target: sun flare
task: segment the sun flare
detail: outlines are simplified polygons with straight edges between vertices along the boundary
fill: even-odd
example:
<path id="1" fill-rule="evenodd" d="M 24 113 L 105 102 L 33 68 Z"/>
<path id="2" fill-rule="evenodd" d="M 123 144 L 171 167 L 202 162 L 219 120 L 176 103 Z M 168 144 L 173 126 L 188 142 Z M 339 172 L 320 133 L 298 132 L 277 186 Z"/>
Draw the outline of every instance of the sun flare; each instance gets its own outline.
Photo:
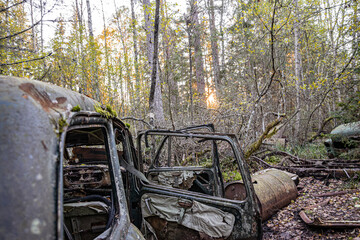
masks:
<path id="1" fill-rule="evenodd" d="M 215 92 L 211 92 L 208 96 L 206 101 L 207 105 L 207 108 L 210 109 L 216 109 L 218 106 L 217 97 L 216 99 L 216 94 Z"/>

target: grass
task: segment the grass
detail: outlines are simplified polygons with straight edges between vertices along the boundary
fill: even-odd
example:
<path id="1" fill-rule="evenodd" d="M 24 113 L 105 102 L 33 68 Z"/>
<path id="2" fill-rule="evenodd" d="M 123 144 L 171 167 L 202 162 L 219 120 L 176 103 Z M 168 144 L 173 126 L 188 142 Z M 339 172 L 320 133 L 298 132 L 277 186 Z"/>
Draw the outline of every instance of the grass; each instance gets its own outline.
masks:
<path id="1" fill-rule="evenodd" d="M 323 142 L 317 142 L 313 143 L 309 143 L 304 145 L 288 145 L 286 148 L 277 146 L 276 148 L 281 151 L 284 151 L 296 156 L 300 158 L 309 159 L 326 159 L 328 158 L 325 146 Z"/>

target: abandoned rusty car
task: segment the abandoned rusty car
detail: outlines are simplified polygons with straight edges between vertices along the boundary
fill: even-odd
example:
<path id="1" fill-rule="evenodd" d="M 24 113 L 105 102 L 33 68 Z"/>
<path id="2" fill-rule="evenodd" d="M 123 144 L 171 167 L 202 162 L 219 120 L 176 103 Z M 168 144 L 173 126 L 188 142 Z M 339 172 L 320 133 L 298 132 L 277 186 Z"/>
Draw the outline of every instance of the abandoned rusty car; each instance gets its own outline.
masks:
<path id="1" fill-rule="evenodd" d="M 131 159 L 133 154 L 127 150 L 131 148 L 127 140 L 128 136 L 124 124 L 116 119 L 107 119 L 95 111 L 96 102 L 85 96 L 47 83 L 5 76 L 0 76 L 0 157 L 1 161 L 0 188 L 1 205 L 0 210 L 0 239 L 139 239 L 143 239 L 141 232 L 130 222 L 123 179 L 121 173 L 119 158 Z M 75 112 L 70 111 L 76 106 L 82 110 Z M 96 162 L 91 158 L 92 154 L 97 154 Z"/>

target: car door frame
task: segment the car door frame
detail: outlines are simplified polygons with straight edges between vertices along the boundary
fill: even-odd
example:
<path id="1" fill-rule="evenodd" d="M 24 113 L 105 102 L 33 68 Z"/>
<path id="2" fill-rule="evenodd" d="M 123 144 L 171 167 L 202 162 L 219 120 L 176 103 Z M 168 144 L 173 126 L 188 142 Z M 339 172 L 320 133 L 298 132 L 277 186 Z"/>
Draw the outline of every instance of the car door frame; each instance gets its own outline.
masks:
<path id="1" fill-rule="evenodd" d="M 140 164 L 142 164 L 141 151 L 141 137 L 150 135 L 173 136 L 177 136 L 193 138 L 206 138 L 213 141 L 220 140 L 228 142 L 233 150 L 235 158 L 242 176 L 247 196 L 245 200 L 236 200 L 226 199 L 221 196 L 211 196 L 200 193 L 148 183 L 142 183 L 141 193 L 139 194 L 151 193 L 182 198 L 190 200 L 194 200 L 208 205 L 213 206 L 225 211 L 232 212 L 236 217 L 236 219 L 233 232 L 228 239 L 238 239 L 261 238 L 262 234 L 260 214 L 259 208 L 256 202 L 255 192 L 251 182 L 250 174 L 242 153 L 236 140 L 233 136 L 226 134 L 204 133 L 196 133 L 184 131 L 151 130 L 138 134 L 138 151 Z M 218 170 L 217 175 L 218 179 L 223 179 L 218 175 L 221 175 L 219 161 L 212 162 Z M 185 166 L 182 170 L 187 170 Z M 223 188 L 223 186 L 218 186 Z"/>
<path id="2" fill-rule="evenodd" d="M 58 206 L 57 210 L 58 220 L 58 235 L 60 239 L 63 239 L 63 224 L 64 220 L 63 211 L 63 172 L 64 152 L 66 135 L 69 130 L 86 127 L 99 126 L 104 127 L 106 133 L 105 138 L 106 144 L 108 148 L 110 158 L 108 164 L 111 169 L 110 174 L 112 175 L 111 179 L 113 188 L 116 192 L 115 203 L 116 207 L 119 212 L 118 216 L 113 224 L 111 232 L 108 238 L 111 239 L 124 239 L 127 237 L 128 231 L 133 229 L 130 221 L 125 193 L 122 180 L 119 159 L 118 159 L 112 120 L 102 117 L 99 113 L 93 112 L 79 112 L 72 115 L 69 119 L 69 124 L 63 130 L 60 137 L 59 152 L 60 159 L 58 173 L 59 171 L 58 182 Z"/>

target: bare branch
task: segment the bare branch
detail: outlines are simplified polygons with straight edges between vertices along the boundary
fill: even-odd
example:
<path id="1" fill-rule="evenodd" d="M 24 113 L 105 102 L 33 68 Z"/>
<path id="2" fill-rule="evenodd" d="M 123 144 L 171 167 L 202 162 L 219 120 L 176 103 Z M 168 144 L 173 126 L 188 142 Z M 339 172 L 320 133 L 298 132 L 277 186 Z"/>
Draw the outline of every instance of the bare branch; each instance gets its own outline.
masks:
<path id="1" fill-rule="evenodd" d="M 4 12 L 10 9 L 11 8 L 24 3 L 28 0 L 23 0 L 23 1 L 16 3 L 8 7 L 1 9 L 0 8 L 0 13 L 3 12 Z"/>
<path id="2" fill-rule="evenodd" d="M 308 129 L 308 126 L 311 119 L 316 110 L 321 107 L 323 103 L 328 95 L 333 89 L 334 86 L 336 82 L 336 79 L 340 78 L 348 67 L 356 55 L 358 51 L 358 46 L 353 53 L 351 57 L 347 63 L 341 71 L 337 76 L 337 77 L 333 79 L 333 81 L 328 89 L 324 94 L 318 105 L 316 106 L 315 107 L 310 114 L 307 121 L 305 133 L 307 133 Z M 306 136 L 307 138 L 307 135 Z"/>
<path id="3" fill-rule="evenodd" d="M 7 66 L 19 64 L 29 62 L 40 60 L 52 55 L 52 52 L 48 54 L 41 57 L 28 60 L 21 61 L 12 63 L 4 63 L 0 64 L 0 67 L 5 66 Z"/>
<path id="4" fill-rule="evenodd" d="M 124 117 L 120 119 L 123 120 L 130 120 L 139 121 L 145 124 L 151 129 L 152 129 L 152 126 L 149 124 L 151 123 L 149 123 L 143 119 L 141 119 L 133 117 L 129 116 L 131 117 Z"/>
<path id="5" fill-rule="evenodd" d="M 24 51 L 28 52 L 35 53 L 35 51 L 29 49 L 17 47 L 10 46 L 0 45 L 0 48 L 10 49 L 13 50 Z"/>
<path id="6" fill-rule="evenodd" d="M 275 53 L 274 46 L 274 42 L 275 38 L 274 31 L 274 27 L 276 11 L 276 7 L 277 1 L 274 1 L 274 5 L 273 10 L 271 25 L 271 29 L 269 30 L 271 38 L 270 46 L 271 48 L 271 57 L 272 73 L 269 81 L 265 87 L 262 90 L 258 98 L 255 102 L 257 103 L 261 100 L 263 96 L 265 96 L 268 91 L 269 90 L 271 85 L 274 80 L 275 75 L 277 71 L 276 72 L 275 63 L 274 51 Z M 268 29 L 265 24 L 266 29 Z"/>
<path id="7" fill-rule="evenodd" d="M 43 19 L 43 18 L 45 15 L 53 10 L 57 3 L 55 2 L 53 6 L 43 15 L 42 15 L 40 20 L 35 23 L 28 28 L 21 31 L 4 37 L 0 37 L 0 41 L 3 40 L 11 38 L 21 34 L 25 32 L 30 30 L 39 24 Z M 26 0 L 24 0 L 25 3 Z"/>

